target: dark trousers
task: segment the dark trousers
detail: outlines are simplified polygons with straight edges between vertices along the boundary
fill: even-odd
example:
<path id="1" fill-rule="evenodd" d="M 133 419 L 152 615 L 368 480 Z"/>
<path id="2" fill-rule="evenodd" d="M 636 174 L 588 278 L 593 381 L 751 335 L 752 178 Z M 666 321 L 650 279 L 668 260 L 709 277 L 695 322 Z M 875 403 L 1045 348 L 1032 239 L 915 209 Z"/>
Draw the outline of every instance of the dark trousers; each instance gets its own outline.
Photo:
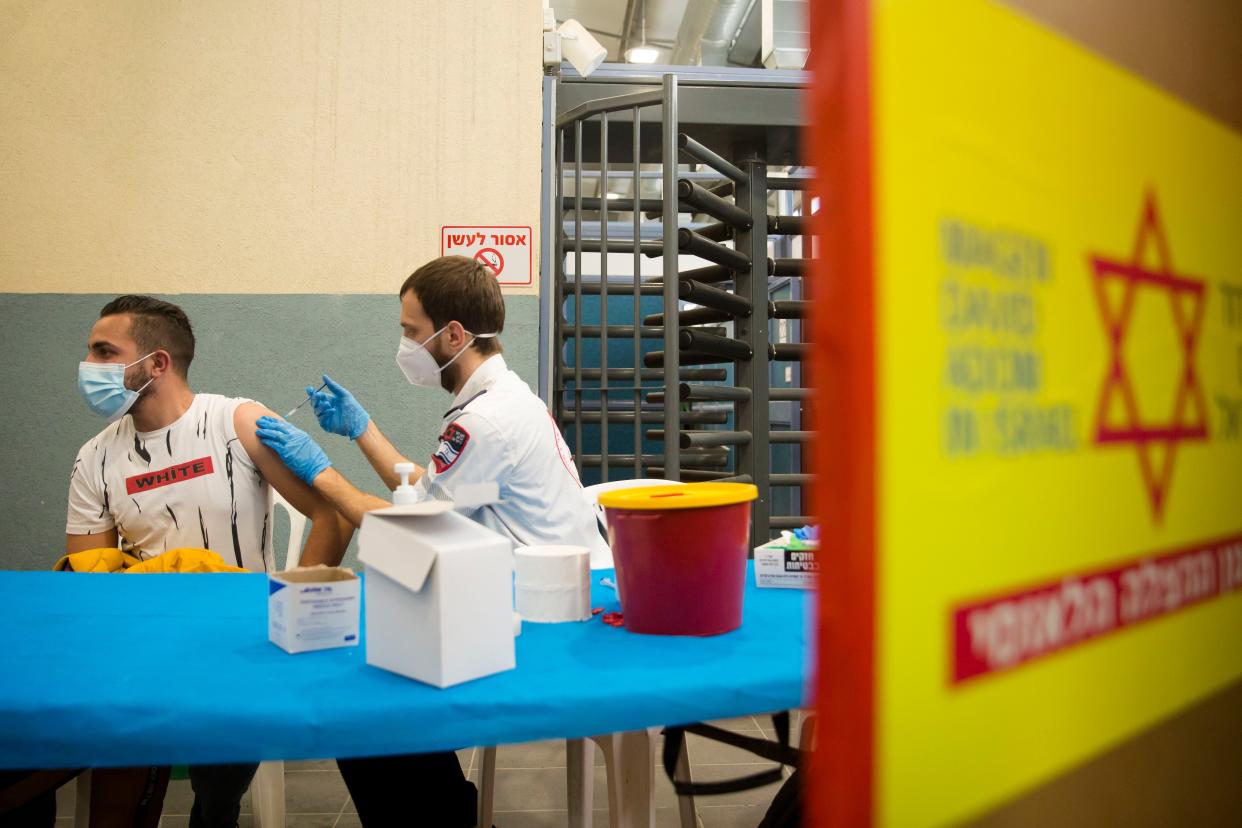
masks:
<path id="1" fill-rule="evenodd" d="M 56 819 L 56 789 L 72 780 L 77 775 L 77 770 L 32 770 L 28 771 L 0 771 L 0 828 L 52 828 Z"/>
<path id="2" fill-rule="evenodd" d="M 0 828 L 51 828 L 55 825 L 57 812 L 56 791 L 52 789 L 38 794 L 11 809 L 0 812 Z"/>
<path id="3" fill-rule="evenodd" d="M 189 828 L 234 828 L 238 821 L 241 800 L 251 783 L 258 768 L 257 764 L 192 765 L 188 768 L 191 785 L 195 795 L 189 821 Z"/>
<path id="4" fill-rule="evenodd" d="M 414 828 L 421 825 L 430 828 L 473 828 L 477 821 L 477 787 L 465 779 L 455 752 L 354 759 L 341 759 L 337 762 L 364 828 Z"/>
<path id="5" fill-rule="evenodd" d="M 159 822 L 170 771 L 169 767 L 133 767 L 129 768 L 102 768 L 93 770 L 89 803 L 78 803 L 78 807 L 89 811 L 91 828 L 156 828 Z M 56 820 L 56 788 L 71 781 L 79 774 L 77 770 L 43 770 L 0 773 L 0 825 L 4 828 L 51 828 Z"/>

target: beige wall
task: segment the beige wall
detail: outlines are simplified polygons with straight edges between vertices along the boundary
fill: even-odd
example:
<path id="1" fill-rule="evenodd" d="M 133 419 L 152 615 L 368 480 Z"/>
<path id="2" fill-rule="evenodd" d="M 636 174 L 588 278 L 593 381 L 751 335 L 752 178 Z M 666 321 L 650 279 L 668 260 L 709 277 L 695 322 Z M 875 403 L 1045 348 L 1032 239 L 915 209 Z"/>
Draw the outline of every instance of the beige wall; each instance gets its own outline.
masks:
<path id="1" fill-rule="evenodd" d="M 62 0 L 0 0 L 0 292 L 389 293 L 414 266 L 439 254 L 440 224 L 511 224 L 538 227 L 541 101 L 540 0 L 263 0 Z"/>

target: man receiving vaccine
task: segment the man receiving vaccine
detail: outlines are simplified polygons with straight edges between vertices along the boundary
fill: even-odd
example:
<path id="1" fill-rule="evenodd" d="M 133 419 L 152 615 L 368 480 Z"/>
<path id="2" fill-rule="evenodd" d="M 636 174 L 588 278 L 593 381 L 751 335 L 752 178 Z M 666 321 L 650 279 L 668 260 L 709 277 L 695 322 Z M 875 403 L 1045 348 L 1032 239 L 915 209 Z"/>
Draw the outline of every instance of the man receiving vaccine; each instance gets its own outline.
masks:
<path id="1" fill-rule="evenodd" d="M 148 296 L 126 295 L 105 304 L 89 333 L 85 360 L 79 364 L 78 386 L 86 406 L 108 424 L 79 450 L 70 473 L 65 547 L 68 554 L 99 548 L 119 548 L 142 561 L 185 546 L 216 551 L 225 563 L 261 573 L 274 567 L 272 529 L 269 523 L 269 485 L 312 521 L 302 556 L 303 564 L 339 563 L 351 533 L 328 503 L 294 475 L 255 435 L 256 420 L 270 409 L 249 399 L 193 392 L 187 379 L 196 346 L 190 321 L 180 306 Z M 143 825 L 139 812 L 150 811 L 157 820 L 168 777 L 168 768 L 97 769 L 92 786 L 92 810 L 102 818 Z M 197 827 L 232 828 L 237 821 L 241 800 L 253 777 L 258 763 L 189 767 L 195 798 L 189 823 Z M 196 692 L 194 686 L 169 686 L 160 692 Z M 219 700 L 222 705 L 247 703 L 243 697 Z"/>

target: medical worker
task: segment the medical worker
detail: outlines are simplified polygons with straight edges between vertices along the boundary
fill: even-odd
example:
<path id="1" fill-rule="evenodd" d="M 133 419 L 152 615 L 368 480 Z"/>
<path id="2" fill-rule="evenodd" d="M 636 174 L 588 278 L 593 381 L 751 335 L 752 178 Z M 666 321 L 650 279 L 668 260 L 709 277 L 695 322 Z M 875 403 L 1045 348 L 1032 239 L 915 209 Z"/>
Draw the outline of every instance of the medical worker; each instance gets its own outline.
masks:
<path id="1" fill-rule="evenodd" d="M 426 466 L 416 465 L 415 486 L 420 499 L 452 500 L 457 486 L 490 482 L 498 484 L 499 501 L 466 514 L 519 545 L 568 544 L 589 547 L 594 559 L 609 554 L 590 501 L 583 491 L 570 452 L 546 406 L 506 364 L 498 337 L 504 326 L 505 302 L 495 277 L 481 262 L 451 255 L 431 261 L 414 272 L 399 289 L 401 337 L 395 360 L 407 381 L 418 388 L 441 389 L 454 396 L 443 417 L 442 430 Z M 402 809 L 434 807 L 436 816 L 425 823 L 450 828 L 475 824 L 475 787 L 463 779 L 455 753 L 338 761 L 364 825 L 381 825 Z M 351 522 L 360 526 L 364 513 L 391 505 L 388 501 L 360 491 L 337 472 L 318 444 L 302 430 L 272 416 L 258 420 L 258 438 Z M 324 376 L 326 391 L 309 389 L 321 428 L 354 441 L 390 490 L 400 483 L 393 466 L 408 461 L 388 440 L 352 393 Z M 412 783 L 427 793 L 411 795 Z"/>
<path id="2" fill-rule="evenodd" d="M 454 489 L 464 484 L 496 482 L 500 500 L 469 515 L 518 545 L 571 544 L 589 547 L 594 558 L 608 553 L 592 507 L 582 489 L 570 451 L 545 404 L 505 362 L 498 336 L 504 326 L 505 304 L 495 276 L 483 264 L 465 257 L 450 256 L 436 259 L 415 271 L 399 289 L 401 337 L 395 361 L 410 384 L 423 388 L 441 388 L 454 396 L 442 420 L 442 432 L 426 466 L 417 465 L 413 478 L 420 499 L 453 499 Z M 358 526 L 365 512 L 389 506 L 390 502 L 359 490 L 334 469 L 329 459 L 309 435 L 285 421 L 266 416 L 259 421 L 258 437 L 287 463 L 291 470 L 334 505 L 341 514 Z M 394 464 L 409 461 L 389 441 L 352 393 L 325 376 L 326 391 L 309 389 L 321 428 L 354 441 L 390 490 L 399 484 Z"/>

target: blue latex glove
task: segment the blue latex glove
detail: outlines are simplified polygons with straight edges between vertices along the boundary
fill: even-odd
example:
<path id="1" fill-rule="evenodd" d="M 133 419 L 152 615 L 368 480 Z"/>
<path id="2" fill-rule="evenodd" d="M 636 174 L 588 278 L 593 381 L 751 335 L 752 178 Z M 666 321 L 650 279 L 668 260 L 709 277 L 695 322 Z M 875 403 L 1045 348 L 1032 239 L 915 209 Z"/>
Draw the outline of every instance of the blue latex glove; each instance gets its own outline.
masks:
<path id="1" fill-rule="evenodd" d="M 269 416 L 263 416 L 258 419 L 256 433 L 262 444 L 273 450 L 291 471 L 307 484 L 312 485 L 315 478 L 332 464 L 320 447 L 307 433 L 285 421 Z"/>
<path id="2" fill-rule="evenodd" d="M 317 391 L 309 385 L 306 390 L 310 397 L 321 428 L 325 431 L 355 439 L 365 432 L 371 418 L 349 391 L 335 382 L 326 373 L 322 378 L 327 390 Z"/>

